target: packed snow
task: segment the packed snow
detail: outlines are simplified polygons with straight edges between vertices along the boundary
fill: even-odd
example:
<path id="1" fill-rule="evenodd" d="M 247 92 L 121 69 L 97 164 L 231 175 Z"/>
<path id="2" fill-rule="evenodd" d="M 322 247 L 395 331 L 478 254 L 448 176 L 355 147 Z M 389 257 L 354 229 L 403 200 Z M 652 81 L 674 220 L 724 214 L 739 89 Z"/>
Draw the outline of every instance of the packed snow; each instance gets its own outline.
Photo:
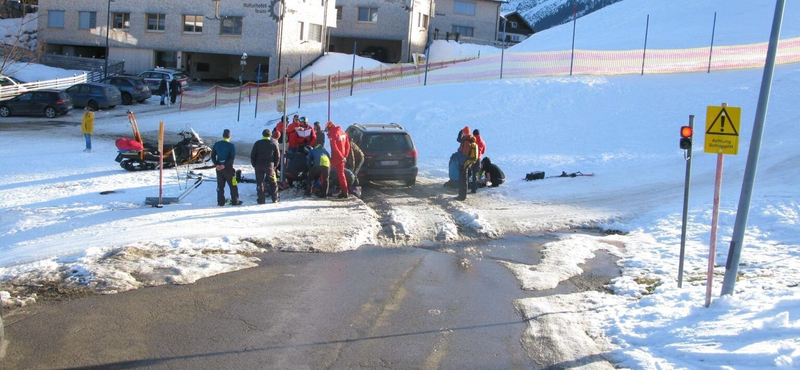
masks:
<path id="1" fill-rule="evenodd" d="M 342 71 L 350 71 L 354 68 L 358 70 L 362 68 L 366 70 L 377 68 L 385 64 L 373 59 L 349 54 L 330 52 L 323 57 L 317 60 L 308 67 L 303 69 L 300 75 L 305 78 L 311 78 L 311 76 L 323 76 L 332 75 Z"/>
<path id="2" fill-rule="evenodd" d="M 47 66 L 35 63 L 15 62 L 9 65 L 6 69 L 7 74 L 23 82 L 27 83 L 39 81 L 45 81 L 62 78 L 70 78 L 80 76 L 87 72 L 80 70 L 70 70 Z"/>
<path id="3" fill-rule="evenodd" d="M 487 155 L 506 172 L 506 184 L 470 196 L 458 224 L 495 229 L 514 221 L 545 232 L 581 226 L 620 231 L 626 235 L 565 237 L 546 246 L 546 260 L 570 263 L 558 277 L 566 280 L 595 249 L 618 249 L 623 274 L 608 287 L 615 294 L 591 293 L 520 300 L 515 305 L 530 324 L 523 345 L 543 329 L 587 333 L 572 345 L 554 343 L 554 347 L 589 360 L 598 356 L 628 369 L 795 369 L 800 359 L 800 241 L 800 149 L 792 139 L 799 137 L 800 64 L 777 66 L 735 296 L 719 296 L 752 130 L 762 73 L 761 69 L 676 75 L 560 77 L 444 84 L 363 94 L 331 102 L 332 120 L 344 126 L 353 122 L 400 122 L 413 134 L 423 176 L 445 181 L 449 156 L 456 148 L 455 133 L 465 125 L 480 129 L 487 146 Z M 245 207 L 215 207 L 213 185 L 204 185 L 184 204 L 159 210 L 141 207 L 142 199 L 157 192 L 157 173 L 125 173 L 114 163 L 113 139 L 127 132 L 126 118 L 98 118 L 94 152 L 84 154 L 78 127 L 43 130 L 34 139 L 44 143 L 30 156 L 30 133 L 4 133 L 0 138 L 0 155 L 8 162 L 25 164 L 0 168 L 0 237 L 0 281 L 28 280 L 59 274 L 121 290 L 143 285 L 194 281 L 208 265 L 212 274 L 253 265 L 252 247 L 298 250 L 342 251 L 373 241 L 380 228 L 376 215 L 359 200 L 325 203 L 286 196 L 278 206 L 252 206 L 255 189 L 243 187 Z M 623 1 L 580 19 L 576 48 L 605 50 L 640 48 L 639 34 L 647 14 L 651 15 L 652 48 L 697 47 L 710 40 L 710 20 L 718 10 L 717 43 L 730 45 L 767 41 L 774 1 Z M 680 127 L 694 114 L 696 128 L 704 125 L 706 106 L 724 103 L 742 108 L 739 155 L 725 157 L 712 306 L 704 307 L 705 286 L 716 155 L 703 153 L 704 136 L 696 129 L 683 289 L 677 287 L 685 159 L 678 145 Z M 223 128 L 232 128 L 238 144 L 254 142 L 278 114 L 269 113 L 235 122 L 236 106 L 211 110 L 142 115 L 138 124 L 151 135 L 161 119 L 174 131 L 189 123 L 206 138 L 217 137 Z M 565 25 L 538 34 L 507 52 L 568 49 L 572 26 Z M 783 38 L 800 36 L 800 4 L 789 1 L 786 8 Z M 150 255 L 141 266 L 107 268 L 109 260 L 140 251 Z M 530 218 L 505 220 L 501 205 L 523 202 L 530 208 Z M 595 175 L 524 182 L 525 173 L 538 170 L 549 176 L 576 171 Z M 302 114 L 320 122 L 329 108 L 323 103 L 302 106 Z M 455 223 L 444 221 L 434 227 L 444 241 L 459 235 Z M 411 229 L 416 221 L 403 211 L 392 213 L 392 223 Z M 499 207 L 472 211 L 469 201 L 477 197 Z M 534 269 L 516 265 L 522 286 Z M 20 304 L 17 297 L 0 292 L 4 305 Z M 225 256 L 204 262 L 202 254 Z M 565 212 L 536 213 L 562 206 Z M 169 195 L 178 185 L 167 178 Z M 98 196 L 101 190 L 118 190 L 109 196 Z M 139 278 L 135 268 L 152 275 Z M 180 253 L 162 258 L 171 248 Z M 173 264 L 186 256 L 185 267 Z"/>

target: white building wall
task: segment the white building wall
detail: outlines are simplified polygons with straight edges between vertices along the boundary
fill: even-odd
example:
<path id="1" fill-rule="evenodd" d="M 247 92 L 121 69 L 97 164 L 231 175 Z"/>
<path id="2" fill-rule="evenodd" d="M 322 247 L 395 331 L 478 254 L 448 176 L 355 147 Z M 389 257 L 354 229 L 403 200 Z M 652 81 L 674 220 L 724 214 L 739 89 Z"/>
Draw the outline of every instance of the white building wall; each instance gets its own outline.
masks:
<path id="1" fill-rule="evenodd" d="M 115 47 L 109 49 L 110 60 L 121 60 L 125 61 L 125 73 L 130 74 L 137 74 L 143 71 L 151 69 L 155 63 L 154 58 L 155 58 L 153 51 L 148 49 L 125 48 Z"/>

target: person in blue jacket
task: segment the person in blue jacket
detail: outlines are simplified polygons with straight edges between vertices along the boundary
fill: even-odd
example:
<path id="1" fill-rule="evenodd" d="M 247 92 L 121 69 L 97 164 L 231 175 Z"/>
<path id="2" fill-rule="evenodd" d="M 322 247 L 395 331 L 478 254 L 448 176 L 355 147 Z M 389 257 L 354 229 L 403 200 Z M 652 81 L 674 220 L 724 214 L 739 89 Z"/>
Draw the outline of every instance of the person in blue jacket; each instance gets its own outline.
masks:
<path id="1" fill-rule="evenodd" d="M 236 153 L 235 146 L 230 142 L 231 134 L 230 129 L 225 129 L 221 140 L 215 143 L 212 148 L 211 159 L 216 167 L 217 187 L 217 202 L 219 206 L 224 206 L 226 202 L 225 193 L 225 184 L 227 183 L 230 189 L 232 205 L 241 205 L 243 202 L 239 200 L 238 188 L 235 182 L 235 170 L 233 166 Z"/>

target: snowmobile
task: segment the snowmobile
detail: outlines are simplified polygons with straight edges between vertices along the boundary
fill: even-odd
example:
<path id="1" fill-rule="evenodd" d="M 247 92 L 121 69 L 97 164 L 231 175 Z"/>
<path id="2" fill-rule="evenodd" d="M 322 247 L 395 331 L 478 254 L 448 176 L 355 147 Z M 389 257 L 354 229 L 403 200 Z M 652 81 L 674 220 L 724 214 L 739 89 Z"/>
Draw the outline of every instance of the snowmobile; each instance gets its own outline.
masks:
<path id="1" fill-rule="evenodd" d="M 133 132 L 133 139 L 121 138 L 115 142 L 119 152 L 115 160 L 126 170 L 130 171 L 149 170 L 157 169 L 162 156 L 156 145 L 143 142 L 133 112 L 127 111 Z M 195 164 L 209 162 L 211 155 L 211 150 L 192 128 L 188 127 L 179 133 L 182 138 L 179 142 L 173 145 L 164 144 L 163 162 L 164 168 L 170 168 L 179 165 Z"/>

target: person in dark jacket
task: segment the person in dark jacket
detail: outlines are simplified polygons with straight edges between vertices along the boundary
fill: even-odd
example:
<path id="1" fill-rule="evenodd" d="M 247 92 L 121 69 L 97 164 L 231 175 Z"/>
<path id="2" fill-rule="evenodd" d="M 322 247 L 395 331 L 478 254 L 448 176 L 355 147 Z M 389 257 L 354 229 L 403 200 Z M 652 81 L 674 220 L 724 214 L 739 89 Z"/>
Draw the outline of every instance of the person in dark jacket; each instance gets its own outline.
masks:
<path id="1" fill-rule="evenodd" d="M 266 190 L 268 189 L 270 195 L 273 203 L 279 202 L 277 187 L 275 169 L 279 161 L 278 143 L 270 137 L 271 133 L 269 129 L 265 129 L 262 133 L 263 138 L 255 143 L 251 152 L 251 165 L 254 166 L 257 186 L 257 200 L 258 204 L 265 204 Z"/>
<path id="2" fill-rule="evenodd" d="M 163 75 L 158 88 L 158 93 L 161 97 L 160 105 L 165 105 L 165 99 L 167 98 L 168 88 L 169 86 L 166 75 Z"/>
<path id="3" fill-rule="evenodd" d="M 485 157 L 481 162 L 482 170 L 485 174 L 486 184 L 491 183 L 490 187 L 497 187 L 502 184 L 503 184 L 505 180 L 505 176 L 502 170 L 496 165 L 492 163 L 489 157 Z"/>
<path id="4" fill-rule="evenodd" d="M 311 195 L 312 184 L 316 179 L 320 179 L 321 185 L 319 196 L 323 198 L 327 197 L 330 174 L 330 164 L 331 166 L 330 156 L 326 150 L 320 145 L 313 148 L 306 146 L 304 150 L 308 152 L 307 163 L 309 168 L 305 193 L 307 195 Z"/>
<path id="5" fill-rule="evenodd" d="M 173 105 L 176 103 L 177 97 L 181 92 L 181 84 L 177 79 L 173 77 L 173 79 L 169 84 L 169 91 L 170 101 Z"/>
<path id="6" fill-rule="evenodd" d="M 358 174 L 364 162 L 364 154 L 357 144 L 354 143 L 351 138 L 350 142 L 350 146 L 351 150 L 347 157 L 346 168 L 352 172 L 355 177 L 355 182 L 348 185 L 358 185 Z"/>
<path id="7" fill-rule="evenodd" d="M 476 193 L 478 186 L 478 181 L 479 173 L 481 169 L 481 157 L 484 155 L 486 147 L 480 135 L 480 131 L 476 129 L 471 133 L 475 139 L 478 150 L 478 160 L 471 166 L 469 170 L 470 178 L 470 185 L 471 193 Z"/>
<path id="8" fill-rule="evenodd" d="M 315 148 L 318 144 L 324 147 L 325 141 L 325 135 L 319 121 L 315 121 L 313 127 L 314 125 L 314 129 L 316 136 L 316 141 L 313 145 Z"/>
<path id="9" fill-rule="evenodd" d="M 231 134 L 229 129 L 223 130 L 223 137 L 220 141 L 216 142 L 212 148 L 211 159 L 216 167 L 217 185 L 217 202 L 219 206 L 224 206 L 226 201 L 225 194 L 225 184 L 227 183 L 230 189 L 232 205 L 241 205 L 243 202 L 239 200 L 238 187 L 234 184 L 235 174 L 235 170 L 233 166 L 236 154 L 235 147 L 230 141 Z"/>

